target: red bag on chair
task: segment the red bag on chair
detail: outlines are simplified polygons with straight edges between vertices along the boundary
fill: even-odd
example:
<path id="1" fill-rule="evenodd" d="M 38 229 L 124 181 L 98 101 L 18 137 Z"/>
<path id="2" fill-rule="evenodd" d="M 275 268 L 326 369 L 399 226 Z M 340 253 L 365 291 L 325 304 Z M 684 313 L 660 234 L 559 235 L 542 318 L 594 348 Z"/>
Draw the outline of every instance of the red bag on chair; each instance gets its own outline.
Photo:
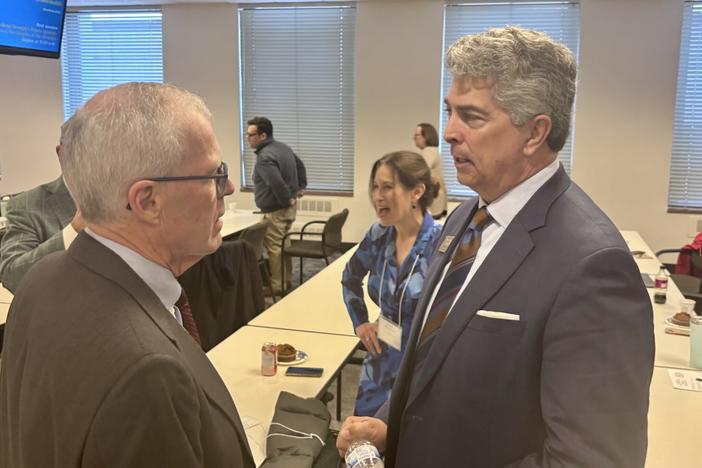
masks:
<path id="1" fill-rule="evenodd" d="M 694 266 L 692 260 L 693 253 L 702 256 L 702 231 L 695 236 L 695 237 L 692 243 L 683 246 L 678 256 L 675 271 L 676 274 L 684 274 L 702 278 L 702 270 Z"/>

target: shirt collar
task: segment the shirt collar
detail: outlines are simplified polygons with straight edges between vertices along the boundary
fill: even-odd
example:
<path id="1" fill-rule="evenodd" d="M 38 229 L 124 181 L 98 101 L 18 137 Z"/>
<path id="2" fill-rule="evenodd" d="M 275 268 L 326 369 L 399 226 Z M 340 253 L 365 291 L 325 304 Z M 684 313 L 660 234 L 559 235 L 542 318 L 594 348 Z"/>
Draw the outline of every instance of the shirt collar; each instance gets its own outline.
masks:
<path id="1" fill-rule="evenodd" d="M 254 149 L 254 153 L 258 154 L 258 153 L 260 150 L 274 141 L 273 137 L 269 137 L 263 141 Z"/>
<path id="2" fill-rule="evenodd" d="M 507 227 L 519 212 L 540 187 L 544 185 L 557 171 L 559 167 L 560 162 L 556 158 L 554 161 L 535 174 L 507 192 L 488 205 L 488 211 L 496 224 L 503 228 Z M 486 206 L 485 202 L 481 197 L 479 200 L 479 207 Z"/>
<path id="3" fill-rule="evenodd" d="M 172 311 L 175 304 L 180 296 L 182 288 L 172 273 L 172 272 L 160 265 L 144 257 L 130 248 L 97 234 L 88 228 L 85 228 L 86 233 L 119 256 L 154 292 L 169 312 Z"/>

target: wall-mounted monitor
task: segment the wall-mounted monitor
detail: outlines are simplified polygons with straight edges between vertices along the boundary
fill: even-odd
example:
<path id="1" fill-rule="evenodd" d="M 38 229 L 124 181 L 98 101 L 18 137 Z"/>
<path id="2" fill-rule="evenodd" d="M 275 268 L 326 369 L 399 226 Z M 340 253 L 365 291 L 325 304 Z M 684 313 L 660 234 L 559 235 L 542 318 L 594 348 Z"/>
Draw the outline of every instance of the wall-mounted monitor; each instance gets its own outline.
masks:
<path id="1" fill-rule="evenodd" d="M 4 54 L 37 56 L 55 58 L 59 57 L 62 34 L 67 0 L 0 0 L 0 53 Z"/>

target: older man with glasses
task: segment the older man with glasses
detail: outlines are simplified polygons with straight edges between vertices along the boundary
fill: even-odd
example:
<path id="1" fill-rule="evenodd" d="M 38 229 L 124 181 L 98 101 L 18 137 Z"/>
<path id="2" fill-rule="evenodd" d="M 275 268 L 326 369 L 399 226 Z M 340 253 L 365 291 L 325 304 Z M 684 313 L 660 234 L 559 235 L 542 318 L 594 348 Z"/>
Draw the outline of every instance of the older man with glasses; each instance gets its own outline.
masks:
<path id="1" fill-rule="evenodd" d="M 200 338 L 185 296 L 175 277 L 220 246 L 224 197 L 234 192 L 206 107 L 200 98 L 168 84 L 127 83 L 99 93 L 64 124 L 61 163 L 66 183 L 87 225 L 66 251 L 49 255 L 29 272 L 19 288 L 10 309 L 0 379 L 0 465 L 18 468 L 83 466 L 254 467 L 253 461 L 237 411 L 228 391 L 196 340 Z"/>

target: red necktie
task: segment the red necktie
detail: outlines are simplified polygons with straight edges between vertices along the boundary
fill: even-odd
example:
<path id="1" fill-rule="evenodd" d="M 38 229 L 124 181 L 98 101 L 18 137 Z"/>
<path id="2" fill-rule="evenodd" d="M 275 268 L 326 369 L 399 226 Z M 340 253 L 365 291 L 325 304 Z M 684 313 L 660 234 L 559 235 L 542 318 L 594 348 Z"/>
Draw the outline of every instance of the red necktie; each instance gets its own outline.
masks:
<path id="1" fill-rule="evenodd" d="M 182 318 L 183 326 L 193 338 L 197 343 L 201 345 L 201 342 L 196 323 L 193 317 L 191 308 L 186 294 L 184 290 L 182 290 L 181 295 L 175 305 L 179 309 Z"/>

